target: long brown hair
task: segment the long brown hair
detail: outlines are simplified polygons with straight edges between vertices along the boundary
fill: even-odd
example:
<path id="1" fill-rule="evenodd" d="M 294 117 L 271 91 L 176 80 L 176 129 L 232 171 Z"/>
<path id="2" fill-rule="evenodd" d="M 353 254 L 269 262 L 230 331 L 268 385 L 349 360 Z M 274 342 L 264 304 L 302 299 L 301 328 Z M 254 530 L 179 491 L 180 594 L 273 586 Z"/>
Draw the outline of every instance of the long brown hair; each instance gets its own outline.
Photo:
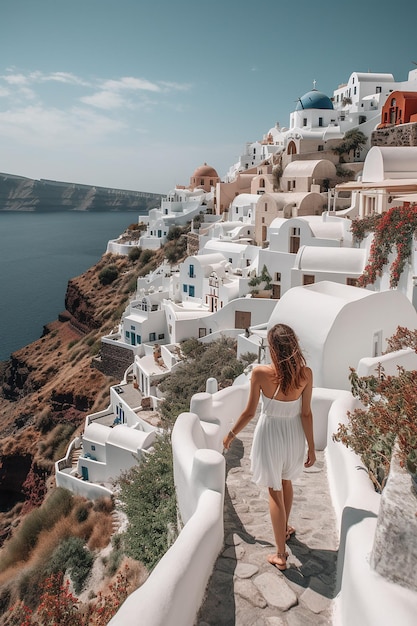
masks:
<path id="1" fill-rule="evenodd" d="M 303 368 L 306 366 L 306 361 L 304 356 L 301 351 L 297 337 L 292 328 L 284 324 L 275 324 L 269 331 L 267 336 L 272 362 L 276 371 L 277 380 L 284 394 L 290 389 L 300 387 L 304 376 Z"/>

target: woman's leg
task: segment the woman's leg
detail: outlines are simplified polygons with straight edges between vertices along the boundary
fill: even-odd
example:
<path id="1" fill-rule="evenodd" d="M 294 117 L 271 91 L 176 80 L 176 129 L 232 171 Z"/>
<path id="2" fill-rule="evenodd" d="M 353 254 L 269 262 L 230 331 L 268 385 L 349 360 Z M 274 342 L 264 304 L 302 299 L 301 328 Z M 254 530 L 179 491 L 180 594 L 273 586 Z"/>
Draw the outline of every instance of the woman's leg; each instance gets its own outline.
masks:
<path id="1" fill-rule="evenodd" d="M 286 480 L 282 479 L 282 485 L 283 497 L 286 514 L 286 534 L 290 528 L 293 532 L 289 534 L 293 534 L 294 530 L 289 524 L 289 518 L 292 506 L 293 500 L 293 488 L 291 480 Z"/>
<path id="2" fill-rule="evenodd" d="M 269 504 L 270 514 L 275 541 L 277 548 L 277 553 L 268 557 L 268 561 L 280 568 L 285 569 L 286 565 L 285 547 L 286 541 L 286 514 L 284 500 L 283 490 L 276 491 L 269 487 Z"/>

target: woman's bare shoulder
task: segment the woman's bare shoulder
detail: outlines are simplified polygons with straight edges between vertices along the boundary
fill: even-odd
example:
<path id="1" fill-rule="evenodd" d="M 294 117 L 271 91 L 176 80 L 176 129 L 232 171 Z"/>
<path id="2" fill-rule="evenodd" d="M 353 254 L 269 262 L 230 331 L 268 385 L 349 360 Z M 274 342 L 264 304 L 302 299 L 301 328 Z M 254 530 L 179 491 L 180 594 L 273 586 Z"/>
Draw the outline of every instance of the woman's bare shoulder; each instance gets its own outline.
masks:
<path id="1" fill-rule="evenodd" d="M 263 378 L 268 377 L 268 378 L 274 375 L 274 369 L 269 365 L 258 365 L 253 368 L 252 373 L 252 377 L 253 377 L 258 380 L 262 379 Z"/>
<path id="2" fill-rule="evenodd" d="M 257 374 L 266 374 L 270 375 L 274 373 L 274 368 L 270 365 L 255 365 L 252 371 L 252 374 L 256 373 Z"/>
<path id="3" fill-rule="evenodd" d="M 304 366 L 302 374 L 304 379 L 308 382 L 312 381 L 313 377 L 313 373 L 310 367 L 306 366 Z"/>

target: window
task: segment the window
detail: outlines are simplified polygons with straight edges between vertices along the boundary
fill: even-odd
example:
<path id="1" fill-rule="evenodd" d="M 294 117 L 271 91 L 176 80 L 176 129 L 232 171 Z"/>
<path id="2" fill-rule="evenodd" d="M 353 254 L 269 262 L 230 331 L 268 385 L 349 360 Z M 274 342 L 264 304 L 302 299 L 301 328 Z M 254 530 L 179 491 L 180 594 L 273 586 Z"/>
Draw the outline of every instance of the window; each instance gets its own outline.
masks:
<path id="1" fill-rule="evenodd" d="M 307 118 L 303 118 L 303 126 L 306 127 L 307 125 Z"/>
<path id="2" fill-rule="evenodd" d="M 266 202 L 265 201 L 264 208 L 265 213 L 267 210 L 267 206 L 268 206 Z"/>
<path id="3" fill-rule="evenodd" d="M 275 275 L 275 282 L 280 282 L 281 280 L 281 274 L 280 272 L 276 272 Z"/>
<path id="4" fill-rule="evenodd" d="M 357 92 L 357 88 L 355 85 L 354 90 L 354 94 L 355 96 Z"/>
<path id="5" fill-rule="evenodd" d="M 136 337 L 136 341 L 139 346 L 141 343 L 141 335 L 138 335 L 137 333 Z"/>
<path id="6" fill-rule="evenodd" d="M 315 280 L 315 279 L 314 275 L 303 275 L 303 285 L 305 285 L 314 284 Z"/>
<path id="7" fill-rule="evenodd" d="M 149 341 L 155 341 L 156 339 L 156 334 L 155 332 L 151 332 L 150 334 L 149 332 Z"/>
<path id="8" fill-rule="evenodd" d="M 382 330 L 381 330 L 374 332 L 373 341 L 373 357 L 375 357 L 381 355 L 382 341 Z"/>
<path id="9" fill-rule="evenodd" d="M 319 117 L 318 122 L 319 127 L 322 127 L 323 125 L 323 117 Z"/>
<path id="10" fill-rule="evenodd" d="M 323 145 L 319 145 L 318 147 L 318 151 L 322 151 L 324 150 L 324 146 Z"/>
<path id="11" fill-rule="evenodd" d="M 162 230 L 158 229 L 158 235 L 157 235 L 159 239 L 162 235 Z"/>
<path id="12" fill-rule="evenodd" d="M 262 179 L 260 179 L 259 184 L 260 187 L 263 188 L 265 187 L 265 181 L 262 177 Z"/>
<path id="13" fill-rule="evenodd" d="M 190 297 L 194 297 L 195 295 L 195 287 L 193 285 L 189 285 L 189 290 L 188 292 Z"/>
<path id="14" fill-rule="evenodd" d="M 300 228 L 292 228 L 291 231 L 290 239 L 289 244 L 289 252 L 294 254 L 297 253 L 300 246 Z"/>
<path id="15" fill-rule="evenodd" d="M 91 445 L 91 450 L 94 451 L 96 450 L 96 448 L 94 444 Z"/>
<path id="16" fill-rule="evenodd" d="M 376 93 L 380 93 L 382 92 L 382 88 L 381 86 L 377 86 L 376 89 Z"/>
<path id="17" fill-rule="evenodd" d="M 183 284 L 183 292 L 186 293 L 188 292 L 188 286 L 185 284 Z"/>
<path id="18" fill-rule="evenodd" d="M 125 337 L 126 339 L 130 339 L 130 333 L 129 331 L 125 331 Z"/>
<path id="19" fill-rule="evenodd" d="M 159 335 L 158 333 L 158 340 L 160 340 L 164 339 L 164 333 L 160 333 Z"/>
<path id="20" fill-rule="evenodd" d="M 191 264 L 189 266 L 189 277 L 195 277 L 194 270 L 194 266 L 195 265 Z"/>

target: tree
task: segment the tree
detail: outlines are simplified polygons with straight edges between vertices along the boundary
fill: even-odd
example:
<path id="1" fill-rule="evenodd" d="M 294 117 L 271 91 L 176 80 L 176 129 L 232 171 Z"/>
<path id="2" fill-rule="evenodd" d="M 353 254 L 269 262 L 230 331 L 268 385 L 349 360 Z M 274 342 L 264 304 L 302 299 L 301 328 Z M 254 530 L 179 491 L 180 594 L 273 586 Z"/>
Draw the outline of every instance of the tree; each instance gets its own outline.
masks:
<path id="1" fill-rule="evenodd" d="M 334 150 L 335 153 L 339 155 L 340 162 L 343 162 L 343 155 L 347 154 L 348 156 L 352 152 L 354 153 L 363 148 L 367 142 L 367 138 L 360 130 L 356 129 L 352 129 L 346 132 L 343 140 Z"/>

